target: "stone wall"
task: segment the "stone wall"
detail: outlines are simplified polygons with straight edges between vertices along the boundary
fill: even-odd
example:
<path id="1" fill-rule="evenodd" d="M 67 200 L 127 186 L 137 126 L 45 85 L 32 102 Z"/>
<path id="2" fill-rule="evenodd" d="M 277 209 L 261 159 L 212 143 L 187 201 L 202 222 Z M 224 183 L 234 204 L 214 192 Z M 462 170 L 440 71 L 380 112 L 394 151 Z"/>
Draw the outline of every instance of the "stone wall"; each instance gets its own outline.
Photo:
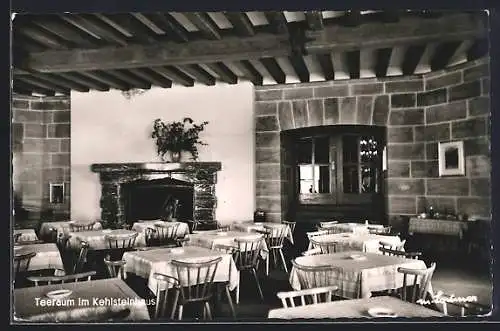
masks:
<path id="1" fill-rule="evenodd" d="M 13 95 L 12 106 L 13 187 L 16 200 L 16 222 L 38 220 L 42 217 L 68 218 L 70 206 L 70 97 L 37 97 L 18 95 Z M 51 204 L 49 197 L 49 183 L 65 183 L 65 200 L 63 204 Z"/>
<path id="2" fill-rule="evenodd" d="M 489 58 L 484 58 L 463 65 L 419 76 L 396 77 L 266 86 L 255 88 L 256 166 L 256 207 L 267 211 L 271 221 L 278 221 L 285 217 L 287 210 L 286 167 L 280 134 L 282 130 L 325 125 L 357 124 L 383 126 L 387 127 L 388 171 L 385 182 L 389 219 L 402 215 L 414 215 L 430 205 L 440 210 L 445 208 L 451 212 L 489 216 L 491 208 L 490 199 L 490 155 Z M 466 163 L 466 175 L 458 177 L 438 177 L 438 142 L 463 140 Z"/>

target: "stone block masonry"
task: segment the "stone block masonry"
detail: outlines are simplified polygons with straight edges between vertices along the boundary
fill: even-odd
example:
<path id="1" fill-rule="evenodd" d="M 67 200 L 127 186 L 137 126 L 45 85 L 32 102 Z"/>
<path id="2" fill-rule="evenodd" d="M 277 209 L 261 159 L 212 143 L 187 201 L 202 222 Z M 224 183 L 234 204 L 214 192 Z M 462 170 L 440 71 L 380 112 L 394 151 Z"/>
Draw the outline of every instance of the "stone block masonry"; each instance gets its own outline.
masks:
<path id="1" fill-rule="evenodd" d="M 70 134 L 71 117 L 69 97 L 34 97 L 15 94 L 12 101 L 12 133 L 13 165 L 13 183 L 17 206 L 16 222 L 28 222 L 32 220 L 38 220 L 46 215 L 52 214 L 54 218 L 68 219 L 70 211 Z M 50 183 L 64 183 L 65 189 L 65 198 L 62 204 L 50 204 Z"/>
<path id="2" fill-rule="evenodd" d="M 291 166 L 283 159 L 281 132 L 305 127 L 352 124 L 383 126 L 387 128 L 388 170 L 384 185 L 387 193 L 386 202 L 389 221 L 404 215 L 415 215 L 431 205 L 438 209 L 446 209 L 452 212 L 489 216 L 491 211 L 490 178 L 491 161 L 489 152 L 490 138 L 489 57 L 436 72 L 416 76 L 394 77 L 264 86 L 255 88 L 256 158 L 256 207 L 266 210 L 271 221 L 280 221 L 286 217 L 290 191 L 286 186 L 286 169 Z M 464 141 L 466 169 L 466 176 L 440 178 L 438 174 L 438 143 L 458 140 Z"/>

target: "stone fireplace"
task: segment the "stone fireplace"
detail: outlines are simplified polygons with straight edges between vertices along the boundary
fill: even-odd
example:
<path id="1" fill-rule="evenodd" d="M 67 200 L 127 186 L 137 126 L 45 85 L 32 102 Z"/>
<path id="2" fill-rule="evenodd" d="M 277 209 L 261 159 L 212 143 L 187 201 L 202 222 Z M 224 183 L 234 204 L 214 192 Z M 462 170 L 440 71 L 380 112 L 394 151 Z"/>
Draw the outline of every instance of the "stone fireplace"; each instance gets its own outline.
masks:
<path id="1" fill-rule="evenodd" d="M 120 227 L 126 224 L 131 224 L 140 219 L 158 219 L 162 217 L 163 205 L 168 197 L 174 197 L 179 200 L 178 220 L 211 220 L 215 219 L 216 199 L 215 188 L 217 180 L 217 173 L 221 168 L 221 164 L 216 162 L 167 163 L 159 162 L 157 163 L 139 163 L 93 164 L 90 169 L 100 175 L 101 191 L 100 205 L 101 209 L 101 219 L 104 226 L 113 227 Z"/>

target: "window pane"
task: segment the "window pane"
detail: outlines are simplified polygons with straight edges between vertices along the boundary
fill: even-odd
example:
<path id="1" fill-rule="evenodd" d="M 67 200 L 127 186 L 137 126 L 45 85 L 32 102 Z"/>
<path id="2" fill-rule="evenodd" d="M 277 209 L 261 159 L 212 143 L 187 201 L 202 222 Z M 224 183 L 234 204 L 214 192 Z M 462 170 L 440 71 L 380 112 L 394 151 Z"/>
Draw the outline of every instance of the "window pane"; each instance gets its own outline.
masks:
<path id="1" fill-rule="evenodd" d="M 297 168 L 299 168 L 299 180 L 313 180 L 313 169 L 311 165 L 301 165 Z"/>
<path id="2" fill-rule="evenodd" d="M 342 140 L 343 154 L 343 159 L 345 163 L 357 163 L 358 161 L 358 138 L 355 136 L 345 135 L 347 136 L 343 136 Z"/>
<path id="3" fill-rule="evenodd" d="M 357 166 L 345 166 L 343 169 L 343 185 L 344 193 L 359 193 L 358 167 Z"/>
<path id="4" fill-rule="evenodd" d="M 373 162 L 379 159 L 379 144 L 373 136 L 363 136 L 360 140 L 360 151 L 361 161 L 364 162 Z"/>
<path id="5" fill-rule="evenodd" d="M 303 194 L 308 193 L 312 193 L 313 191 L 313 181 L 311 180 L 301 180 L 300 183 L 300 193 Z"/>
<path id="6" fill-rule="evenodd" d="M 329 193 L 330 191 L 330 179 L 329 166 L 316 166 L 315 169 L 315 188 L 318 193 Z"/>
<path id="7" fill-rule="evenodd" d="M 329 163 L 329 137 L 323 137 L 319 138 L 315 138 L 315 163 Z"/>
<path id="8" fill-rule="evenodd" d="M 373 167 L 369 166 L 362 166 L 361 169 L 361 181 L 362 185 L 361 188 L 363 193 L 372 193 L 376 192 L 377 186 L 376 184 L 377 180 L 377 169 Z"/>
<path id="9" fill-rule="evenodd" d="M 311 164 L 312 162 L 312 141 L 311 137 L 306 139 L 302 139 L 297 142 L 297 157 L 298 163 L 307 163 Z"/>

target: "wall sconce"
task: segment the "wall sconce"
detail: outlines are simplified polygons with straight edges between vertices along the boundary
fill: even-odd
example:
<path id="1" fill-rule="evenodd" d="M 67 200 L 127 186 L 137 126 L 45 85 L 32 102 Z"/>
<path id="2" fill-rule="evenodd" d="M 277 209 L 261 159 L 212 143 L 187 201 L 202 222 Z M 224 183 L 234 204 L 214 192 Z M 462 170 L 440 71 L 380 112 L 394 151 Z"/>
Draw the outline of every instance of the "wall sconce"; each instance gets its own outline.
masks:
<path id="1" fill-rule="evenodd" d="M 50 203 L 56 204 L 60 204 L 64 203 L 64 195 L 65 197 L 64 190 L 64 183 L 50 183 L 50 192 L 49 190 L 50 196 Z"/>

